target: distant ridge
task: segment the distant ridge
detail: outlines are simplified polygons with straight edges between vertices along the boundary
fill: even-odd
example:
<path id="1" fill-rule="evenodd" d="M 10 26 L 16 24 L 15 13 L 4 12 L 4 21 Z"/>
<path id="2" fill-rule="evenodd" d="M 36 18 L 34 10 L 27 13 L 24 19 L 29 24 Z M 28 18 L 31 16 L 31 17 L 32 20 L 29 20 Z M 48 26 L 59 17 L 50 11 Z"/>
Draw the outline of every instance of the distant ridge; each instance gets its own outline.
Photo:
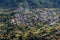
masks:
<path id="1" fill-rule="evenodd" d="M 26 8 L 60 8 L 60 0 L 0 0 L 0 8 L 6 9 L 13 8 L 17 8 L 18 6 L 22 6 Z M 19 4 L 22 3 L 22 5 Z"/>

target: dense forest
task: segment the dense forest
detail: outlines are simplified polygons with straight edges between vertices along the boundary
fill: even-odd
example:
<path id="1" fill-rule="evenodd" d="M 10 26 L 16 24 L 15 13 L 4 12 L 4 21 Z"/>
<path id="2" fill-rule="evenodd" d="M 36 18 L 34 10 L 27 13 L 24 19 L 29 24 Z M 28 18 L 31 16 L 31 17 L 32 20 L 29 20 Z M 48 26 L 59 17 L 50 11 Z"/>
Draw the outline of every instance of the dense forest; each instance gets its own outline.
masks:
<path id="1" fill-rule="evenodd" d="M 0 0 L 0 40 L 60 40 L 60 0 Z"/>
<path id="2" fill-rule="evenodd" d="M 19 10 L 19 8 L 15 10 L 9 9 L 11 10 L 5 10 L 7 9 L 3 10 L 5 9 L 0 9 L 0 40 L 60 40 L 60 9 L 56 8 L 47 8 L 33 9 L 26 9 L 20 8 Z"/>

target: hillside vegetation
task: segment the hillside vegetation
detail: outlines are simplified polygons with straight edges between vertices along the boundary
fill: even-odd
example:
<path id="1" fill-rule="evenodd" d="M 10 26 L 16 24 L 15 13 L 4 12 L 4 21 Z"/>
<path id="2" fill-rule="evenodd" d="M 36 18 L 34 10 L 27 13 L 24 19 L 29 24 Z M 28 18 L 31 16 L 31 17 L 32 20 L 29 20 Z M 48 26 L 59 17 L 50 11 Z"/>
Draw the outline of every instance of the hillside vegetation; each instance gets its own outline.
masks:
<path id="1" fill-rule="evenodd" d="M 60 40 L 60 9 L 56 8 L 47 8 L 33 9 L 27 9 L 21 8 L 23 9 L 19 8 L 15 10 L 9 9 L 11 10 L 0 10 L 0 40 Z"/>

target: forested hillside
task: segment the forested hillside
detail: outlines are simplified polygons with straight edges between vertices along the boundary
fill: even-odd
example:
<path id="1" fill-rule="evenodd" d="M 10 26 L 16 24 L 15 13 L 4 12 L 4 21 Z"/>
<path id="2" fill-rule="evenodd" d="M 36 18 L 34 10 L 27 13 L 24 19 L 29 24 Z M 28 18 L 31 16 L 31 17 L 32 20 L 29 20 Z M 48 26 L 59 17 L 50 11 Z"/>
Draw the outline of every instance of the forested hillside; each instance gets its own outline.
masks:
<path id="1" fill-rule="evenodd" d="M 60 0 L 0 0 L 0 40 L 60 40 Z"/>
<path id="2" fill-rule="evenodd" d="M 33 9 L 27 9 L 19 8 L 21 9 L 17 8 L 19 9 L 13 10 L 12 9 L 8 10 L 0 9 L 0 40 L 60 40 L 60 9 L 58 8 L 47 8 Z"/>

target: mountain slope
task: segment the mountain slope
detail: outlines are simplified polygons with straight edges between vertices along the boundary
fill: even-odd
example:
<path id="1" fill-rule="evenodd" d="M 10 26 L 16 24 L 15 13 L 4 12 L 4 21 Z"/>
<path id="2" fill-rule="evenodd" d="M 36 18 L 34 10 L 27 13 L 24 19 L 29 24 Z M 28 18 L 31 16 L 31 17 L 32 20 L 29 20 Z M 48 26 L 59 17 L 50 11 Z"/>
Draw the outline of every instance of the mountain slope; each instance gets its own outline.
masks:
<path id="1" fill-rule="evenodd" d="M 60 8 L 60 0 L 5 0 L 7 1 L 3 0 L 0 0 L 0 8 L 15 8 L 19 6 L 20 3 L 21 5 L 21 2 L 24 7 L 33 8 Z"/>

